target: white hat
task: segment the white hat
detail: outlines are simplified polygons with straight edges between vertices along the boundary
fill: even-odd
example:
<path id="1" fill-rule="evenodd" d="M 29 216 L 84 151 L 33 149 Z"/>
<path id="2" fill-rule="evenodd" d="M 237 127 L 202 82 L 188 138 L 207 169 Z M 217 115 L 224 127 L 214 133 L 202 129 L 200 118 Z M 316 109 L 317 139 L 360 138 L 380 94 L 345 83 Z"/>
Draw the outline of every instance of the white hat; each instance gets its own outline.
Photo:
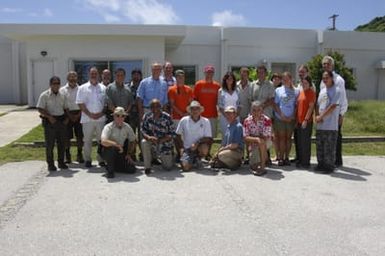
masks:
<path id="1" fill-rule="evenodd" d="M 122 115 L 126 116 L 128 115 L 124 109 L 123 107 L 116 107 L 112 115 Z"/>
<path id="2" fill-rule="evenodd" d="M 201 108 L 200 109 L 201 114 L 204 110 L 204 107 L 197 101 L 193 100 L 195 101 L 192 101 L 188 107 L 186 109 L 188 113 L 191 113 L 191 108 L 195 108 L 197 107 Z"/>

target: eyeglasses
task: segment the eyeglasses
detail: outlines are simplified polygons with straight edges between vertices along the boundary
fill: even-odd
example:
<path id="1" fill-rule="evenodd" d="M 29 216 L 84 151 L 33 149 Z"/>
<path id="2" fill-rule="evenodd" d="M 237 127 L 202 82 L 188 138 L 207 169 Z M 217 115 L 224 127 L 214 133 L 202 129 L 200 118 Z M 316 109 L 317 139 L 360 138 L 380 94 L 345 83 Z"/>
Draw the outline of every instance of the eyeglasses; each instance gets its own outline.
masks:
<path id="1" fill-rule="evenodd" d="M 125 115 L 114 115 L 118 118 L 125 118 Z"/>

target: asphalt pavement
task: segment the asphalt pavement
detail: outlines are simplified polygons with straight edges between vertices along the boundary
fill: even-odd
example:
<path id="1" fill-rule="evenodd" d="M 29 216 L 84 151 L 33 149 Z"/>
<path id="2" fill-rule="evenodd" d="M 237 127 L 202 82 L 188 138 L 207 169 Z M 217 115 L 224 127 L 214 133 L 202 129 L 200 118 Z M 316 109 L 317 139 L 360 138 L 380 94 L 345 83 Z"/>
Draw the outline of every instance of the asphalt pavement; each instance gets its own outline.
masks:
<path id="1" fill-rule="evenodd" d="M 142 168 L 135 174 L 118 174 L 115 179 L 107 180 L 103 175 L 103 168 L 86 169 L 74 163 L 69 170 L 47 173 L 45 162 L 37 161 L 4 164 L 0 168 L 0 255 L 196 255 L 383 255 L 385 251 L 385 179 L 384 175 L 385 157 L 344 157 L 345 165 L 330 175 L 317 174 L 311 171 L 273 165 L 265 177 L 257 177 L 250 174 L 245 166 L 236 172 L 214 172 L 207 168 L 182 174 L 178 169 L 168 172 L 158 170 L 149 176 L 144 175 Z"/>

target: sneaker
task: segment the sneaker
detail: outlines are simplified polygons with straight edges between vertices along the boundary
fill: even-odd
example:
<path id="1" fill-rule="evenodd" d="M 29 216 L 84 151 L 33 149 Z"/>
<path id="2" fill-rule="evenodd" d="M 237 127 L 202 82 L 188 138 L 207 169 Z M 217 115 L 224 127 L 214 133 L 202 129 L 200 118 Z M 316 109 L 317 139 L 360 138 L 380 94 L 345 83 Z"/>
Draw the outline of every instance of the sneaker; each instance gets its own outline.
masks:
<path id="1" fill-rule="evenodd" d="M 92 162 L 90 161 L 85 161 L 85 167 L 90 168 L 92 167 Z"/>
<path id="2" fill-rule="evenodd" d="M 150 175 L 152 171 L 151 172 L 151 168 L 146 168 L 145 170 L 145 174 L 148 175 Z"/>
<path id="3" fill-rule="evenodd" d="M 68 166 L 64 163 L 59 163 L 58 166 L 60 169 L 68 169 Z"/>
<path id="4" fill-rule="evenodd" d="M 48 168 L 49 173 L 50 172 L 57 171 L 57 169 L 55 165 L 49 165 Z"/>

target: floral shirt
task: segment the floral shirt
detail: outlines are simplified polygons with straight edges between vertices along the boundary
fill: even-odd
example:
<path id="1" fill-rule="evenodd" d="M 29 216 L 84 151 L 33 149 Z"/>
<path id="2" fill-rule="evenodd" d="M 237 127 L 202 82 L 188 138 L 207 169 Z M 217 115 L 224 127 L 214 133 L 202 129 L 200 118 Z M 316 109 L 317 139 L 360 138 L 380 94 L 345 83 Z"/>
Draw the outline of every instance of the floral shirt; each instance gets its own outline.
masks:
<path id="1" fill-rule="evenodd" d="M 152 112 L 149 112 L 144 115 L 143 120 L 141 125 L 141 129 L 142 133 L 149 136 L 153 136 L 157 138 L 161 138 L 169 135 L 173 137 L 175 136 L 175 128 L 172 120 L 169 114 L 163 111 L 158 119 L 154 119 L 154 116 Z M 157 153 L 167 154 L 171 154 L 173 149 L 173 140 L 172 140 L 159 144 L 156 149 Z"/>
<path id="2" fill-rule="evenodd" d="M 267 116 L 263 114 L 261 114 L 259 119 L 256 121 L 254 121 L 253 117 L 254 116 L 250 115 L 244 120 L 243 128 L 244 132 L 244 137 L 250 136 L 253 137 L 262 137 L 266 139 L 271 139 L 272 133 L 272 120 Z M 255 148 L 256 146 L 253 142 L 252 144 L 248 146 L 251 148 Z"/>

